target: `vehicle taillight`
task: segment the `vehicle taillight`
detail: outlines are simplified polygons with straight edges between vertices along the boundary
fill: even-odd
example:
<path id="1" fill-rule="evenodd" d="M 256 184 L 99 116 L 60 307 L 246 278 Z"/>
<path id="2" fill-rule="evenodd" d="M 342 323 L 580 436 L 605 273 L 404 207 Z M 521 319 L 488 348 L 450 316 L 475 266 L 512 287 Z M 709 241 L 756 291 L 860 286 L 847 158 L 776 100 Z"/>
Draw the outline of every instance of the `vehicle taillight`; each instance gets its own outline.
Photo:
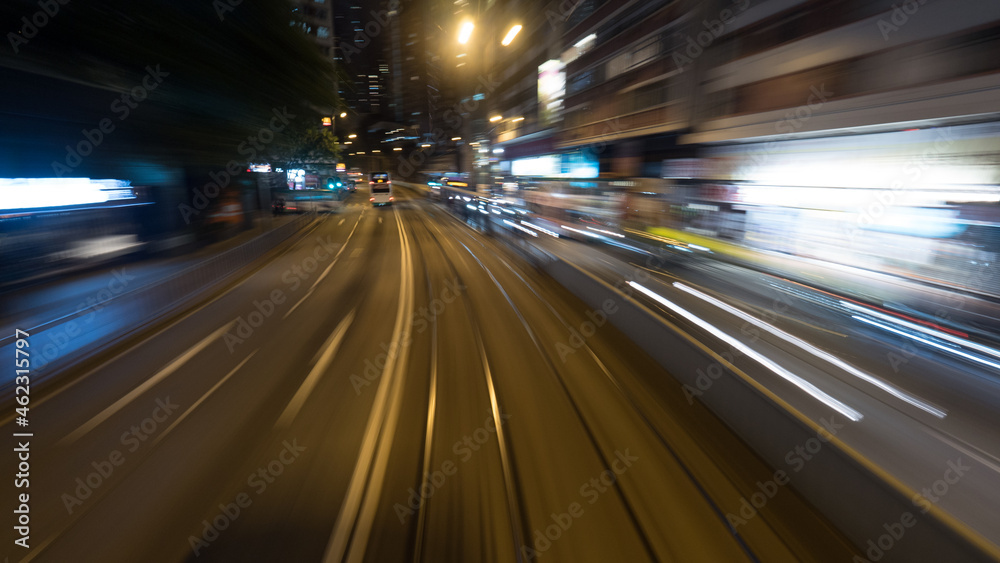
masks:
<path id="1" fill-rule="evenodd" d="M 393 195 L 392 197 L 391 195 L 389 198 L 389 201 L 393 201 L 394 199 Z"/>
<path id="2" fill-rule="evenodd" d="M 371 202 L 374 202 L 375 200 L 374 196 L 373 198 L 372 196 L 370 199 Z"/>

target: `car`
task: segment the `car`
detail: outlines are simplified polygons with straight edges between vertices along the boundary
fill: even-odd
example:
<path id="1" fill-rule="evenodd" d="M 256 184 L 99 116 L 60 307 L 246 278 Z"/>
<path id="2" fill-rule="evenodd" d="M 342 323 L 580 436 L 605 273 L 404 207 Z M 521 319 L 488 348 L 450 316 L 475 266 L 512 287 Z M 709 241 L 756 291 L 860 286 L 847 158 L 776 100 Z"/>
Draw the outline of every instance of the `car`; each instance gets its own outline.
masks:
<path id="1" fill-rule="evenodd" d="M 343 179 L 339 176 L 332 176 L 327 179 L 326 184 L 326 188 L 332 190 L 336 190 L 347 189 Z"/>

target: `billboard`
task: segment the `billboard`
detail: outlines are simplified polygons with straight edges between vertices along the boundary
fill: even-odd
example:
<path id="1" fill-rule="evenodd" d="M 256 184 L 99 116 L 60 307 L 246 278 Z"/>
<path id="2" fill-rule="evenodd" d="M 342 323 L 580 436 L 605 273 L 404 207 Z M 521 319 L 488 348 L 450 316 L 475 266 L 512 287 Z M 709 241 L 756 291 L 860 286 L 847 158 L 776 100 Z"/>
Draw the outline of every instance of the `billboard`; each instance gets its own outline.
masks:
<path id="1" fill-rule="evenodd" d="M 538 90 L 539 112 L 539 122 L 542 127 L 553 125 L 561 119 L 563 104 L 563 99 L 565 95 L 565 66 L 560 60 L 549 60 L 539 66 Z"/>

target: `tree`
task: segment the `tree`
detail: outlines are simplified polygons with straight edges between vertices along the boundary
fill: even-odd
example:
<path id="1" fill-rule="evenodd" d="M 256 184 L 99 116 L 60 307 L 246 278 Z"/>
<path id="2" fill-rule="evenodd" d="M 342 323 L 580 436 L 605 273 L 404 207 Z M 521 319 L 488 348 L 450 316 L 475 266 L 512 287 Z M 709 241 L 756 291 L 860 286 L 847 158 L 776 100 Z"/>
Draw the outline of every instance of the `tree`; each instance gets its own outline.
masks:
<path id="1" fill-rule="evenodd" d="M 0 64 L 73 83 L 94 86 L 93 110 L 68 119 L 61 113 L 58 118 L 75 124 L 71 131 L 94 127 L 103 115 L 116 125 L 114 133 L 107 135 L 100 152 L 116 152 L 116 156 L 139 155 L 190 165 L 216 166 L 234 159 L 244 159 L 241 144 L 255 138 L 270 152 L 296 140 L 303 123 L 316 123 L 321 112 L 331 113 L 338 106 L 332 64 L 294 22 L 296 16 L 288 0 L 103 0 L 99 2 L 46 3 L 59 8 L 55 15 L 42 12 L 37 0 L 6 0 L 0 4 L 0 19 L 11 32 L 0 50 Z M 163 81 L 123 119 L 109 108 L 112 101 L 141 87 L 151 69 L 158 69 Z M 57 135 L 38 133 L 39 141 L 52 145 L 53 152 L 76 139 L 62 139 L 62 131 Z M 293 115 L 294 127 L 273 131 L 275 111 Z M 50 107 L 72 108 L 79 103 L 69 93 L 59 100 L 57 91 Z M 36 121 L 43 127 L 47 115 Z M 32 27 L 31 21 L 46 23 Z M 18 108 L 5 108 L 16 114 Z"/>
<path id="2" fill-rule="evenodd" d="M 290 168 L 300 168 L 310 164 L 323 164 L 334 165 L 340 161 L 341 155 L 338 139 L 329 127 L 309 127 L 294 134 L 282 152 L 275 154 L 275 160 L 283 162 Z"/>

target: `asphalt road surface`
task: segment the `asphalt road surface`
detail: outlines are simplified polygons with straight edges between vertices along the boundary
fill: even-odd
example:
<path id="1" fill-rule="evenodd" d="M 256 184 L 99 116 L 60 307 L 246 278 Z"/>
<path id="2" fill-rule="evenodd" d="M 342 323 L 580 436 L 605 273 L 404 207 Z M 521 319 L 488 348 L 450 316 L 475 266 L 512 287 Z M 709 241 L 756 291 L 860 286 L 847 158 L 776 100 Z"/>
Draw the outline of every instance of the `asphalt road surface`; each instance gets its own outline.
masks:
<path id="1" fill-rule="evenodd" d="M 4 419 L 4 432 L 30 431 L 30 548 L 16 546 L 17 532 L 5 524 L 3 555 L 11 561 L 756 561 L 850 561 L 854 551 L 835 530 L 788 487 L 770 496 L 766 508 L 734 526 L 726 517 L 774 473 L 707 409 L 689 403 L 669 374 L 604 319 L 614 312 L 591 309 L 507 250 L 418 196 L 398 190 L 395 206 L 373 209 L 359 192 L 341 213 L 325 216 L 294 241 L 260 260 L 260 268 L 94 367 L 70 372 L 32 401 L 28 429 Z M 5 498 L 14 499 L 13 479 L 6 479 Z"/>

